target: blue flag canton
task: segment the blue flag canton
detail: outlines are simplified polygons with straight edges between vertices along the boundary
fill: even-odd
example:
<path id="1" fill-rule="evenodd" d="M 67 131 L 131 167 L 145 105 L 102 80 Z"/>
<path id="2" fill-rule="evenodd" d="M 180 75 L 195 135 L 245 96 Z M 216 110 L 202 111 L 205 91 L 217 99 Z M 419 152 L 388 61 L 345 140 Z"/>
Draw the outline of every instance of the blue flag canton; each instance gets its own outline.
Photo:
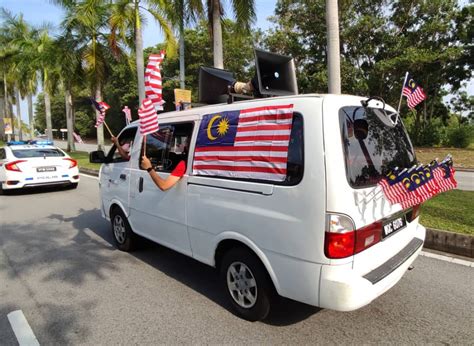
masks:
<path id="1" fill-rule="evenodd" d="M 237 130 L 240 111 L 228 111 L 224 112 L 209 114 L 203 116 L 199 130 L 196 145 L 197 147 L 216 146 L 233 146 Z"/>
<path id="2" fill-rule="evenodd" d="M 412 94 L 418 87 L 417 83 L 414 80 L 409 74 L 408 76 L 405 85 L 405 87 L 410 89 Z"/>

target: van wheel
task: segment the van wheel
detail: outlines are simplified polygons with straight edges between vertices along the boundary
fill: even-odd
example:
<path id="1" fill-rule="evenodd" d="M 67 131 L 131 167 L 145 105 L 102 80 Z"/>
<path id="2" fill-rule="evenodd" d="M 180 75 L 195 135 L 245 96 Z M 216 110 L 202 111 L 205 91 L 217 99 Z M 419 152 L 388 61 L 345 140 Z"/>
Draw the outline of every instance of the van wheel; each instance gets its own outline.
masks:
<path id="1" fill-rule="evenodd" d="M 220 269 L 220 273 L 221 281 L 232 305 L 233 309 L 236 314 L 244 319 L 251 321 L 256 321 L 264 319 L 270 312 L 271 299 L 273 295 L 273 287 L 266 270 L 256 255 L 252 252 L 244 248 L 233 248 L 224 255 Z"/>
<path id="2" fill-rule="evenodd" d="M 112 209 L 111 216 L 111 222 L 112 232 L 117 248 L 121 250 L 126 252 L 133 251 L 136 246 L 137 239 L 130 226 L 127 219 L 121 209 L 117 207 Z"/>

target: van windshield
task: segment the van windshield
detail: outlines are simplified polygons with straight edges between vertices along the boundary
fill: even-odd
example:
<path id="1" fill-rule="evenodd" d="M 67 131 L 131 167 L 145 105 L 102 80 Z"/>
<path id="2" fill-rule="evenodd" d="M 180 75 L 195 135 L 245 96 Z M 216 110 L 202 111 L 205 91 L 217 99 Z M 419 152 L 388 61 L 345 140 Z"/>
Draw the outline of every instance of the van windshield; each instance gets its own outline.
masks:
<path id="1" fill-rule="evenodd" d="M 388 173 L 390 169 L 410 167 L 416 163 L 415 157 L 412 145 L 401 120 L 395 125 L 390 121 L 382 109 L 357 106 L 349 106 L 340 109 L 339 114 L 345 156 L 347 177 L 351 186 L 358 188 L 372 186 L 379 182 L 382 176 Z"/>

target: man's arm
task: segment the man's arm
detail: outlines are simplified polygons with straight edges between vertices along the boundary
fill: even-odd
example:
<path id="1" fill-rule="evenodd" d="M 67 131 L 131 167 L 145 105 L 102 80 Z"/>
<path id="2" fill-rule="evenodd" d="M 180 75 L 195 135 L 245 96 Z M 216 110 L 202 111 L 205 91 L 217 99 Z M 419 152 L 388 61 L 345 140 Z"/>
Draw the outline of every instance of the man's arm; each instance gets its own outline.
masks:
<path id="1" fill-rule="evenodd" d="M 118 139 L 112 135 L 111 140 L 115 145 L 119 153 L 123 159 L 128 160 L 129 160 L 129 153 L 125 151 L 119 143 Z"/>
<path id="2" fill-rule="evenodd" d="M 180 180 L 182 176 L 177 176 L 171 175 L 164 179 L 159 176 L 157 172 L 153 169 L 150 161 L 146 156 L 142 156 L 142 160 L 141 167 L 149 172 L 150 176 L 158 188 L 163 191 L 169 190 L 171 188 Z"/>

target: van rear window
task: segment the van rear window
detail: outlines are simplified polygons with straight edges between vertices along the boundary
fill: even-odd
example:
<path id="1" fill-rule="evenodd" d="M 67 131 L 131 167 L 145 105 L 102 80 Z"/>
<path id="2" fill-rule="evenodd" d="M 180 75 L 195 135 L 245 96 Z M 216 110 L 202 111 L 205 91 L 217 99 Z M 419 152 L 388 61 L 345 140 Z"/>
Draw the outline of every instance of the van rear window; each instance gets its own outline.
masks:
<path id="1" fill-rule="evenodd" d="M 341 108 L 339 114 L 345 158 L 347 179 L 352 187 L 359 188 L 367 187 L 377 184 L 383 175 L 388 173 L 390 169 L 397 167 L 401 168 L 410 167 L 415 164 L 416 160 L 411 142 L 400 119 L 395 126 L 383 110 L 375 108 L 355 106 Z"/>

